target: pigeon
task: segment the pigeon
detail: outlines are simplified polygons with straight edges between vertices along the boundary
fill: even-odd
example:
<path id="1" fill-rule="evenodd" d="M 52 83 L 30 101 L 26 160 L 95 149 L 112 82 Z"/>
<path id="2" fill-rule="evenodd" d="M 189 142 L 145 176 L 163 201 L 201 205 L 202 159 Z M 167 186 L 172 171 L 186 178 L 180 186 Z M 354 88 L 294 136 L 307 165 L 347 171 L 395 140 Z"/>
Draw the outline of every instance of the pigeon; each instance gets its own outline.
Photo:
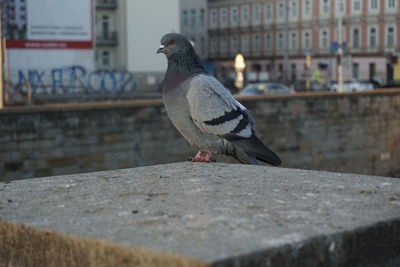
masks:
<path id="1" fill-rule="evenodd" d="M 254 127 L 255 121 L 249 111 L 231 95 L 230 91 L 226 88 L 212 75 L 207 71 L 196 54 L 192 45 L 184 36 L 176 33 L 168 33 L 161 38 L 161 45 L 157 51 L 157 54 L 161 53 L 165 54 L 168 64 L 164 79 L 162 83 L 163 99 L 167 113 L 172 123 L 188 142 L 200 151 L 189 160 L 196 162 L 212 162 L 212 154 L 224 154 L 232 157 L 244 164 L 259 165 L 258 160 L 274 166 L 281 165 L 281 159 L 260 140 Z"/>

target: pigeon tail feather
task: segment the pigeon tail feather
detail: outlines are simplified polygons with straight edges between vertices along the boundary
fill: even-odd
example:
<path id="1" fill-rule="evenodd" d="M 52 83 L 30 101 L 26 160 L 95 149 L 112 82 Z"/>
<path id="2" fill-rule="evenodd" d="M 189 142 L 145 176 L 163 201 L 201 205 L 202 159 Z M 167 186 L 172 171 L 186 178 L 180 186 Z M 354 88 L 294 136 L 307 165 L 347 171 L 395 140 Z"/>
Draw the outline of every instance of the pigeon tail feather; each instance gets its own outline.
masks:
<path id="1" fill-rule="evenodd" d="M 224 154 L 231 156 L 243 164 L 255 165 L 259 165 L 259 163 L 254 155 L 246 152 L 243 149 L 236 145 L 228 141 L 224 140 L 224 145 L 225 151 L 224 149 Z"/>
<path id="2" fill-rule="evenodd" d="M 266 163 L 270 164 L 274 166 L 280 166 L 281 162 L 280 158 L 276 154 L 263 144 L 263 143 L 257 136 L 253 134 L 250 138 L 241 138 L 234 136 L 228 134 L 222 137 L 243 149 L 247 154 L 252 154 L 257 159 Z"/>

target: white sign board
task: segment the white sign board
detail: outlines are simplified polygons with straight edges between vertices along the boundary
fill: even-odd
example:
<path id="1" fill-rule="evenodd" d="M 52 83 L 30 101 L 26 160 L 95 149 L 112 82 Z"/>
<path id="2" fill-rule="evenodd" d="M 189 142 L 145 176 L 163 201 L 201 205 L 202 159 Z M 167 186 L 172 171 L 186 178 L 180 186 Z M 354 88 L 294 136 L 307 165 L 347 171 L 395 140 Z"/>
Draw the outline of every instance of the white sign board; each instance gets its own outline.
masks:
<path id="1" fill-rule="evenodd" d="M 93 45 L 92 22 L 92 0 L 15 0 L 7 2 L 7 8 L 9 11 L 4 17 L 6 42 L 7 48 L 38 49 L 92 49 Z"/>

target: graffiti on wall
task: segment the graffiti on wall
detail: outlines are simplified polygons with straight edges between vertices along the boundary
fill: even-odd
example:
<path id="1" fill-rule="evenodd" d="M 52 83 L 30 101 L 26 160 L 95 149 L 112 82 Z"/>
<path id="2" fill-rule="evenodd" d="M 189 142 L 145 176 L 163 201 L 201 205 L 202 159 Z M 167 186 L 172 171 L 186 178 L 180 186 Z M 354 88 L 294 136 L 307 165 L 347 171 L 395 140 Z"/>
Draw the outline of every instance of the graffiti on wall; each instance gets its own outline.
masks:
<path id="1" fill-rule="evenodd" d="M 133 92 L 136 88 L 137 85 L 132 73 L 128 72 L 102 71 L 97 70 L 93 71 L 87 71 L 84 67 L 77 65 L 72 66 L 56 68 L 48 70 L 38 70 L 34 69 L 18 70 L 14 72 L 10 81 L 10 87 L 11 91 L 29 91 L 32 96 L 40 94 L 60 94 L 83 93 L 87 94 L 106 93 L 112 93 Z"/>

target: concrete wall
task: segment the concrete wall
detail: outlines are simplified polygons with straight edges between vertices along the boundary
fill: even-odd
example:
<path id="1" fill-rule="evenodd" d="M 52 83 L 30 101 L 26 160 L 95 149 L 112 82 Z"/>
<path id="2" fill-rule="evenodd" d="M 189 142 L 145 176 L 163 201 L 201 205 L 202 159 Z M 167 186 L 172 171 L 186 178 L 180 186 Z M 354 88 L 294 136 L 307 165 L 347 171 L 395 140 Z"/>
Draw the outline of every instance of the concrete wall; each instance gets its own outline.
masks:
<path id="1" fill-rule="evenodd" d="M 195 152 L 172 126 L 160 100 L 152 101 L 130 101 L 116 103 L 89 103 L 81 106 L 74 104 L 58 106 L 9 108 L 0 111 L 0 180 L 4 180 L 73 173 L 182 161 Z M 382 90 L 368 93 L 324 94 L 310 94 L 290 96 L 258 97 L 243 99 L 243 104 L 249 108 L 255 117 L 260 135 L 267 145 L 280 155 L 286 167 L 393 176 L 400 176 L 400 91 Z"/>

